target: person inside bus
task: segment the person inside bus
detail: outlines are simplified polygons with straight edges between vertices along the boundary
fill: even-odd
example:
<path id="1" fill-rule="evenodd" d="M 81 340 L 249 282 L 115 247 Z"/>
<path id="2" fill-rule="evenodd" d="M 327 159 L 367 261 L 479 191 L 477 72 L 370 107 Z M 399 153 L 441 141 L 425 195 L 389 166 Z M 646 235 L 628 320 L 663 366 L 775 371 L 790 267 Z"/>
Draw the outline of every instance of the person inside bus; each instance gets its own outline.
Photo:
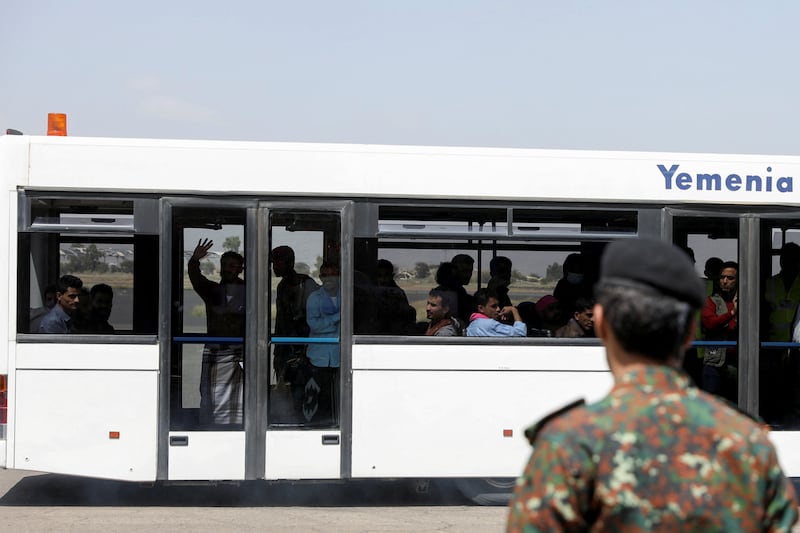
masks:
<path id="1" fill-rule="evenodd" d="M 792 338 L 792 326 L 800 300 L 800 246 L 792 242 L 788 242 L 783 245 L 780 252 L 780 271 L 775 275 L 765 280 L 764 300 L 766 308 L 765 313 L 767 320 L 767 340 L 773 342 L 790 342 Z"/>
<path id="2" fill-rule="evenodd" d="M 320 287 L 309 275 L 298 273 L 295 269 L 295 252 L 290 246 L 278 246 L 271 251 L 270 258 L 274 275 L 280 279 L 276 288 L 276 314 L 273 335 L 280 337 L 308 337 L 309 329 L 306 318 L 306 307 L 309 296 Z M 279 385 L 285 385 L 291 388 L 291 395 L 296 413 L 300 413 L 302 403 L 303 379 L 303 366 L 306 360 L 306 344 L 279 344 L 274 347 L 273 362 L 276 379 Z"/>
<path id="3" fill-rule="evenodd" d="M 463 333 L 463 325 L 458 318 L 452 316 L 451 309 L 455 302 L 455 293 L 446 290 L 432 289 L 428 294 L 426 306 L 426 316 L 429 321 L 428 327 L 425 333 L 426 336 L 461 336 Z"/>
<path id="4" fill-rule="evenodd" d="M 512 262 L 508 257 L 502 256 L 495 256 L 490 261 L 490 279 L 487 284 L 487 289 L 496 295 L 499 304 L 501 309 L 512 306 L 511 300 L 509 296 L 509 287 L 511 282 L 512 272 Z M 502 315 L 501 321 L 506 320 L 506 316 Z"/>
<path id="5" fill-rule="evenodd" d="M 767 341 L 776 342 L 798 342 L 798 331 L 800 300 L 800 246 L 792 242 L 787 242 L 781 247 L 779 259 L 780 269 L 777 274 L 765 280 L 762 314 L 762 327 Z M 800 372 L 800 360 L 795 349 L 765 351 L 770 356 L 761 358 L 760 367 L 761 383 L 775 392 L 762 399 L 761 412 L 771 422 L 776 419 L 780 423 L 796 425 L 796 413 L 800 412 L 800 399 L 798 395 L 798 387 Z"/>
<path id="6" fill-rule="evenodd" d="M 500 307 L 497 296 L 487 288 L 477 290 L 474 297 L 478 311 L 470 316 L 470 322 L 466 330 L 466 336 L 478 337 L 482 336 L 503 337 L 527 337 L 527 326 L 522 320 L 516 307 L 512 306 Z M 513 321 L 511 325 L 499 321 L 498 318 L 507 315 Z"/>
<path id="7" fill-rule="evenodd" d="M 108 334 L 113 334 L 115 331 L 114 327 L 108 322 L 112 311 L 113 303 L 113 291 L 112 287 L 104 283 L 94 284 L 89 293 L 90 308 L 88 312 L 88 318 L 86 322 L 85 329 L 87 333 Z"/>
<path id="8" fill-rule="evenodd" d="M 718 289 L 719 283 L 719 274 L 722 268 L 724 261 L 718 257 L 710 257 L 704 264 L 704 277 L 702 281 L 704 282 L 706 291 L 706 296 L 711 296 Z"/>
<path id="9" fill-rule="evenodd" d="M 89 289 L 84 286 L 80 291 L 78 307 L 72 317 L 71 329 L 73 333 L 88 333 L 88 325 L 91 308 L 91 298 Z"/>
<path id="10" fill-rule="evenodd" d="M 467 289 L 472 279 L 475 260 L 470 256 L 466 254 L 457 254 L 450 260 L 454 267 L 459 286 L 457 289 L 457 309 L 452 311 L 454 315 L 463 320 L 465 324 L 468 320 L 470 315 L 474 310 L 474 302 L 472 296 Z"/>
<path id="11" fill-rule="evenodd" d="M 416 311 L 409 303 L 405 292 L 398 285 L 395 280 L 395 267 L 391 262 L 385 259 L 378 259 L 376 266 L 376 277 L 377 285 L 376 289 L 377 303 L 377 333 L 389 335 L 409 335 L 413 330 L 416 320 Z"/>
<path id="12" fill-rule="evenodd" d="M 593 314 L 594 300 L 581 296 L 576 300 L 572 316 L 567 324 L 556 330 L 554 337 L 571 338 L 594 337 L 594 329 Z"/>
<path id="13" fill-rule="evenodd" d="M 435 288 L 437 290 L 451 292 L 455 298 L 453 303 L 454 307 L 451 308 L 451 315 L 460 317 L 462 315 L 461 302 L 464 298 L 459 296 L 460 292 L 465 292 L 464 286 L 460 284 L 460 276 L 455 265 L 451 262 L 442 262 L 437 269 L 435 276 L 437 284 Z M 469 314 L 463 322 L 467 323 Z"/>
<path id="14" fill-rule="evenodd" d="M 702 381 L 703 359 L 705 358 L 705 348 L 690 346 L 685 353 L 683 364 L 683 368 L 696 384 L 701 385 Z M 719 274 L 724 261 L 718 257 L 711 257 L 704 263 L 704 277 L 700 279 L 704 284 L 706 298 L 718 292 L 719 282 Z M 702 341 L 705 334 L 702 325 L 701 313 L 697 313 L 696 335 L 696 339 Z"/>
<path id="15" fill-rule="evenodd" d="M 585 273 L 585 263 L 582 254 L 578 253 L 572 253 L 566 257 L 562 267 L 563 271 L 563 277 L 558 281 L 552 295 L 557 299 L 565 313 L 574 308 L 575 302 L 580 296 L 592 298 L 592 289 L 591 284 L 587 281 Z"/>
<path id="16" fill-rule="evenodd" d="M 534 329 L 531 336 L 541 336 L 552 337 L 558 329 L 564 326 L 566 322 L 566 318 L 561 303 L 552 295 L 544 295 L 534 304 L 535 318 Z"/>
<path id="17" fill-rule="evenodd" d="M 738 334 L 738 263 L 731 261 L 723 263 L 719 276 L 719 290 L 707 298 L 700 314 L 706 340 L 736 341 Z M 735 402 L 737 394 L 737 380 L 736 369 L 738 353 L 736 347 L 714 346 L 705 348 L 702 376 L 702 388 L 708 392 L 716 394 Z"/>
<path id="18" fill-rule="evenodd" d="M 338 387 L 340 360 L 340 350 L 338 342 L 311 343 L 308 347 L 306 355 L 310 363 L 311 375 L 304 387 L 303 415 L 307 421 L 324 425 L 337 423 Z M 323 285 L 309 296 L 306 313 L 311 338 L 320 337 L 335 339 L 339 338 L 341 316 L 340 271 L 337 262 L 324 261 L 320 268 L 320 279 Z"/>
<path id="19" fill-rule="evenodd" d="M 83 284 L 81 279 L 72 275 L 65 275 L 60 277 L 57 284 L 56 303 L 53 307 L 42 319 L 39 325 L 38 333 L 46 333 L 61 334 L 74 332 L 72 324 L 73 319 L 76 315 L 80 300 L 81 291 Z"/>
<path id="20" fill-rule="evenodd" d="M 220 282 L 207 279 L 201 272 L 200 261 L 207 256 L 214 242 L 209 239 L 201 239 L 188 262 L 188 275 L 193 288 L 205 303 L 206 313 L 207 335 L 217 337 L 230 337 L 232 342 L 208 343 L 204 346 L 202 360 L 200 386 L 200 423 L 204 425 L 228 426 L 243 424 L 243 338 L 245 334 L 245 282 L 240 276 L 244 269 L 244 258 L 236 252 L 228 251 L 222 254 L 220 261 Z"/>
<path id="21" fill-rule="evenodd" d="M 36 333 L 43 318 L 56 304 L 56 295 L 58 288 L 55 284 L 50 284 L 45 287 L 42 302 L 42 306 L 30 309 L 29 322 L 29 332 Z"/>

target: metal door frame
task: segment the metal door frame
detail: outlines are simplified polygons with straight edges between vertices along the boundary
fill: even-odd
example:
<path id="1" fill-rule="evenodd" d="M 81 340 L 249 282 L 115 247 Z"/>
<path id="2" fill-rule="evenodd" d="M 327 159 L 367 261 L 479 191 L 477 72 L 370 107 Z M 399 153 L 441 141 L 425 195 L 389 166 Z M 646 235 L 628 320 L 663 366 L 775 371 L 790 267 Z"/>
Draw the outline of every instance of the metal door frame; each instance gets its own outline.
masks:
<path id="1" fill-rule="evenodd" d="M 257 245 L 258 255 L 257 286 L 265 288 L 256 295 L 258 300 L 257 331 L 257 358 L 259 362 L 256 379 L 258 390 L 250 390 L 245 403 L 252 401 L 251 394 L 258 403 L 258 418 L 254 423 L 256 432 L 247 432 L 247 456 L 245 470 L 248 479 L 264 479 L 266 470 L 266 435 L 268 431 L 284 431 L 280 429 L 269 429 L 267 422 L 267 393 L 269 385 L 269 355 L 271 323 L 270 267 L 269 256 L 271 249 L 269 218 L 272 211 L 294 210 L 303 211 L 316 211 L 338 214 L 340 218 L 340 283 L 342 296 L 339 344 L 340 348 L 340 425 L 341 441 L 340 470 L 342 478 L 349 478 L 351 473 L 352 431 L 352 325 L 353 308 L 352 298 L 344 296 L 353 294 L 353 246 L 354 223 L 353 218 L 354 202 L 345 200 L 315 201 L 300 199 L 295 201 L 283 200 L 272 201 L 265 200 L 258 203 Z"/>
<path id="2" fill-rule="evenodd" d="M 159 270 L 162 282 L 160 286 L 158 340 L 160 355 L 159 367 L 158 402 L 159 407 L 157 432 L 158 443 L 156 480 L 168 480 L 170 417 L 171 370 L 172 344 L 172 304 L 171 300 L 173 287 L 173 240 L 172 229 L 174 208 L 192 208 L 213 210 L 222 207 L 228 209 L 243 209 L 245 213 L 245 224 L 244 241 L 245 250 L 255 250 L 257 240 L 256 233 L 257 204 L 254 200 L 240 199 L 225 200 L 202 197 L 164 197 L 160 199 L 161 217 L 159 226 L 161 239 L 160 247 Z M 256 347 L 257 335 L 256 328 L 251 327 L 246 329 L 245 340 L 245 368 L 256 363 Z M 247 436 L 252 431 L 252 423 L 250 391 L 253 387 L 252 379 L 248 379 L 246 373 L 244 386 L 245 392 L 244 432 Z M 254 312 L 257 299 L 257 284 L 250 283 L 246 285 L 246 307 L 248 312 Z M 257 271 L 256 254 L 249 254 L 245 258 L 245 271 Z M 250 454 L 246 447 L 246 459 Z"/>

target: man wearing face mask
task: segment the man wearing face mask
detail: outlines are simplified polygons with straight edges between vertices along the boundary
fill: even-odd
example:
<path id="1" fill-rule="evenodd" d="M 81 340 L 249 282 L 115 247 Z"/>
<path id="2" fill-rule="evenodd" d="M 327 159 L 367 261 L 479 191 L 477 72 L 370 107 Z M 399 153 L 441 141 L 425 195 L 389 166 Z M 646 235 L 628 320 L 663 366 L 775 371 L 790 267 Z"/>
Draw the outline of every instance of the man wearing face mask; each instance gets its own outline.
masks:
<path id="1" fill-rule="evenodd" d="M 591 298 L 591 288 L 585 280 L 585 267 L 582 255 L 579 253 L 574 253 L 567 256 L 563 264 L 563 277 L 557 284 L 554 290 L 553 295 L 566 311 L 573 309 L 576 301 L 579 297 Z"/>
<path id="2" fill-rule="evenodd" d="M 335 424 L 337 420 L 336 408 L 338 404 L 338 381 L 340 361 L 339 343 L 322 342 L 309 344 L 306 355 L 311 365 L 311 376 L 305 386 L 303 414 L 307 421 L 323 424 Z M 312 293 L 307 300 L 306 317 L 310 330 L 309 337 L 338 338 L 340 333 L 341 308 L 340 279 L 340 271 L 337 263 L 326 261 L 320 266 L 320 280 L 323 286 Z"/>

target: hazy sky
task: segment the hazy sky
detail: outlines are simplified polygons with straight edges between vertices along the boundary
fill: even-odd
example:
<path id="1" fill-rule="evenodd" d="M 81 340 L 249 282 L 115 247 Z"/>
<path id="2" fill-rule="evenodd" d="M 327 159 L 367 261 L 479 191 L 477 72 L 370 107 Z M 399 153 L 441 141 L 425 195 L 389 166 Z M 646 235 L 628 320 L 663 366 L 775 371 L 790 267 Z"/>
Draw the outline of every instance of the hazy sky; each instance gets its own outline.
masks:
<path id="1" fill-rule="evenodd" d="M 678 0 L 666 2 L 617 0 L 604 2 L 471 0 L 276 1 L 175 1 L 1 0 L 0 5 L 0 103 L 0 127 L 44 135 L 47 112 L 67 112 L 69 135 L 291 141 L 784 154 L 800 154 L 797 129 L 799 123 L 800 2 L 788 0 L 765 2 Z"/>

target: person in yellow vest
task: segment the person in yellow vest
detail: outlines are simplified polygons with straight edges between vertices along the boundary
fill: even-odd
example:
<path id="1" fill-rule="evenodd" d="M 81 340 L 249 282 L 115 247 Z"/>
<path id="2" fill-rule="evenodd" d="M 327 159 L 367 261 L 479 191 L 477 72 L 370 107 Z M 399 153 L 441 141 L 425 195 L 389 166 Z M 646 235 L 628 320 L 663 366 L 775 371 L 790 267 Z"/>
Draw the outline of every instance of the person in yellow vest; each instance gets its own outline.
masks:
<path id="1" fill-rule="evenodd" d="M 780 272 L 766 280 L 764 296 L 767 320 L 766 329 L 768 341 L 781 342 L 800 342 L 800 331 L 798 320 L 800 304 L 800 246 L 794 243 L 786 243 L 780 250 Z M 800 418 L 800 359 L 797 349 L 787 349 L 780 351 L 770 350 L 763 352 L 760 363 L 761 383 L 768 383 L 774 393 L 766 397 L 761 408 L 765 418 L 775 425 L 786 424 L 795 425 Z"/>
<path id="2" fill-rule="evenodd" d="M 766 306 L 767 322 L 767 340 L 775 342 L 789 342 L 792 338 L 792 327 L 797 308 L 800 303 L 800 261 L 800 246 L 791 242 L 783 245 L 780 252 L 780 272 L 766 280 L 764 298 Z"/>

